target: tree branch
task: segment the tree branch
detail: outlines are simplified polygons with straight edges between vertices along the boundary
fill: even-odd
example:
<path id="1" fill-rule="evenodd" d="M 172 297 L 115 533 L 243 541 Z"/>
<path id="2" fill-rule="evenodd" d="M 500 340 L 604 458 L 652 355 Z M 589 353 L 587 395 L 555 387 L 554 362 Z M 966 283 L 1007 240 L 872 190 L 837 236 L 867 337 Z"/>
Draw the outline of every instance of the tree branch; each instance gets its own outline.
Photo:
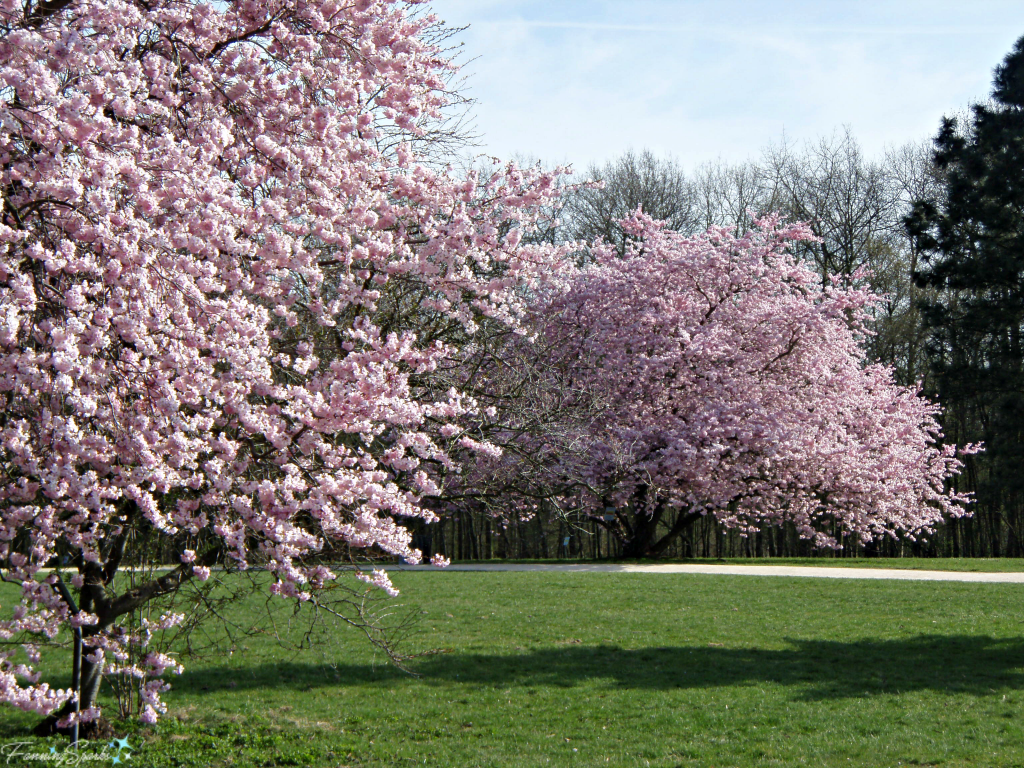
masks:
<path id="1" fill-rule="evenodd" d="M 41 0 L 35 8 L 26 18 L 27 25 L 33 29 L 37 29 L 51 17 L 59 13 L 72 4 L 75 0 Z"/>

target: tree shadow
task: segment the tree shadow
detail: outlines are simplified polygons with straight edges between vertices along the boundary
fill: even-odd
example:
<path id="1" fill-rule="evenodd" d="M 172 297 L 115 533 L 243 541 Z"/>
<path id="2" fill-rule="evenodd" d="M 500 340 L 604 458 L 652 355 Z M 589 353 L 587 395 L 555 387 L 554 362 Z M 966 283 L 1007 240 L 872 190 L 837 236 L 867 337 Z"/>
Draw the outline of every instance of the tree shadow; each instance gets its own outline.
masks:
<path id="1" fill-rule="evenodd" d="M 7 741 L 16 739 L 23 740 L 29 736 L 32 728 L 43 718 L 37 715 L 20 712 L 14 713 L 9 707 L 5 707 L 2 718 L 0 718 L 0 744 Z"/>
<path id="2" fill-rule="evenodd" d="M 598 680 L 614 687 L 661 690 L 772 683 L 796 688 L 795 699 L 816 700 L 924 690 L 978 694 L 1024 686 L 1024 639 L 996 639 L 984 636 L 950 636 L 929 635 L 902 639 L 853 641 L 787 640 L 791 648 L 773 650 L 708 646 L 687 646 L 626 649 L 613 645 L 586 646 L 577 644 L 542 648 L 510 655 L 462 653 L 430 656 L 412 661 L 408 667 L 428 684 L 552 686 L 570 687 Z M 377 684 L 409 677 L 393 666 L 344 664 L 334 666 L 291 662 L 237 667 L 212 667 L 190 670 L 173 682 L 176 693 L 280 687 L 307 690 L 323 686 Z"/>

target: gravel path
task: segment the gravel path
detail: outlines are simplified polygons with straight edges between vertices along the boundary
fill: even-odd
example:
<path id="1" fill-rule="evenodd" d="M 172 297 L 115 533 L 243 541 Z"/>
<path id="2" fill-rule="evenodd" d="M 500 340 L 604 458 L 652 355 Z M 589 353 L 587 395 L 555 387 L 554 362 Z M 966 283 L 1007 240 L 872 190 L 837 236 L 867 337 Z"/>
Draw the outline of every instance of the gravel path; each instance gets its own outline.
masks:
<path id="1" fill-rule="evenodd" d="M 696 574 L 775 576 L 844 579 L 882 579 L 1003 583 L 1024 583 L 1024 573 L 992 573 L 872 568 L 736 565 L 692 564 L 516 564 L 490 564 L 462 564 L 447 566 L 446 571 L 540 571 L 563 572 Z M 388 570 L 439 570 L 431 566 L 387 565 Z"/>

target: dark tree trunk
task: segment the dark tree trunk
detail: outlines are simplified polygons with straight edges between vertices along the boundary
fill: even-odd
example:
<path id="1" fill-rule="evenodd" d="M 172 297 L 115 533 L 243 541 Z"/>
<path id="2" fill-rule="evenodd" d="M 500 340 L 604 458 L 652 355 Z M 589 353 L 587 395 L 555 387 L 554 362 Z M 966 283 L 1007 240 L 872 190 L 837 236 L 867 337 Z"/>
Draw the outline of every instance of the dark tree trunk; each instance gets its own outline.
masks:
<path id="1" fill-rule="evenodd" d="M 96 664 L 88 660 L 87 655 L 94 653 L 97 649 L 91 646 L 85 645 L 82 652 L 81 683 L 81 711 L 85 711 L 96 703 L 102 680 L 102 664 Z M 61 720 L 75 712 L 76 707 L 74 699 L 70 699 L 57 712 L 48 716 L 33 729 L 33 735 L 43 737 L 59 734 L 68 736 L 71 732 L 70 728 L 58 728 L 57 723 Z M 80 738 L 88 738 L 97 729 L 92 723 L 83 723 L 80 727 Z"/>
<path id="2" fill-rule="evenodd" d="M 653 514 L 648 515 L 641 511 L 634 514 L 634 521 L 632 535 L 623 544 L 623 557 L 628 559 L 639 558 L 645 558 L 655 556 L 652 549 L 655 544 L 657 528 L 664 510 L 660 505 Z"/>
<path id="3" fill-rule="evenodd" d="M 699 512 L 690 512 L 678 511 L 667 532 L 659 538 L 658 527 L 667 509 L 665 504 L 659 502 L 650 515 L 646 514 L 642 503 L 646 494 L 646 488 L 638 499 L 632 518 L 632 525 L 626 528 L 627 534 L 622 540 L 623 548 L 622 557 L 628 559 L 640 559 L 657 558 L 663 555 L 674 542 L 702 516 Z"/>

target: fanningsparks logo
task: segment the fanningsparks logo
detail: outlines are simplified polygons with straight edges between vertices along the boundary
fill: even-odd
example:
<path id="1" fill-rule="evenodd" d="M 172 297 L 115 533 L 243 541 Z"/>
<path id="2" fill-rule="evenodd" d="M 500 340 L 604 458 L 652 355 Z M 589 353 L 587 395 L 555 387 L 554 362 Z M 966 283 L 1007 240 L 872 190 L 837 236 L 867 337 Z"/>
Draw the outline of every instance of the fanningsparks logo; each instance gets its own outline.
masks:
<path id="1" fill-rule="evenodd" d="M 53 747 L 42 749 L 34 742 L 13 742 L 0 745 L 0 764 L 19 766 L 24 765 L 71 766 L 92 765 L 130 765 L 133 750 L 126 737 L 103 744 L 96 744 L 86 741 L 80 741 L 77 746 L 67 745 L 61 748 Z"/>

